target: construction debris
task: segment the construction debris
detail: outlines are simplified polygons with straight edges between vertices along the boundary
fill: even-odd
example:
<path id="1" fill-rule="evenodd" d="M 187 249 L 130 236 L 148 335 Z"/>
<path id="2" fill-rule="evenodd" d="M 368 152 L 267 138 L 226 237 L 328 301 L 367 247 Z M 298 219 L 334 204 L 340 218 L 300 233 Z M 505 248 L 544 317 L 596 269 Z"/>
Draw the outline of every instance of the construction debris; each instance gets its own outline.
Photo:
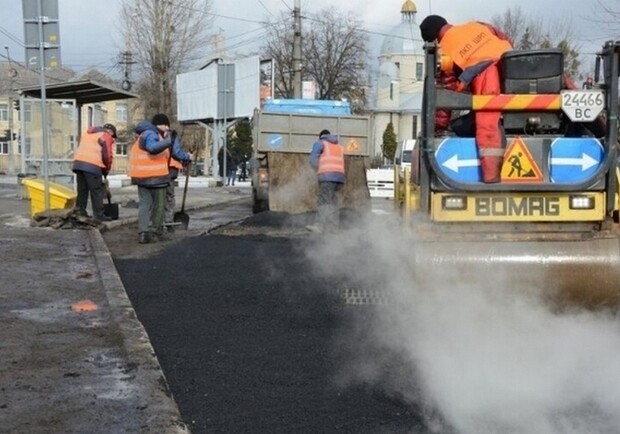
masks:
<path id="1" fill-rule="evenodd" d="M 31 227 L 50 227 L 54 229 L 83 229 L 96 228 L 102 231 L 106 229 L 106 226 L 100 221 L 92 217 L 81 215 L 73 209 L 59 209 L 57 210 L 49 210 L 37 213 L 33 217 L 31 223 Z"/>

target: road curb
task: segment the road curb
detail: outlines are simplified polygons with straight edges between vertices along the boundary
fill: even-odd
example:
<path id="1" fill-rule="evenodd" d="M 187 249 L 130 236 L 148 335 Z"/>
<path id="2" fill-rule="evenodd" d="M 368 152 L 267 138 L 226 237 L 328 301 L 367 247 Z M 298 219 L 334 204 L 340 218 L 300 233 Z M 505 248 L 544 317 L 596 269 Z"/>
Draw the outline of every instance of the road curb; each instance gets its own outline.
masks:
<path id="1" fill-rule="evenodd" d="M 101 234 L 97 229 L 88 230 L 92 250 L 94 255 L 101 281 L 110 309 L 112 322 L 117 324 L 123 339 L 122 349 L 125 351 L 128 364 L 132 369 L 138 397 L 149 428 L 153 432 L 159 432 L 167 434 L 190 434 L 189 429 L 183 421 L 177 405 L 170 391 L 168 384 L 145 329 L 138 319 L 113 262 L 112 256 L 105 243 Z"/>
<path id="2" fill-rule="evenodd" d="M 200 210 L 220 205 L 227 203 L 233 203 L 239 201 L 246 200 L 248 197 L 243 196 L 239 197 L 236 197 L 207 204 L 193 205 L 186 205 L 184 211 L 193 211 Z M 130 217 L 126 217 L 120 218 L 116 220 L 111 221 L 102 223 L 108 231 L 109 230 L 122 226 L 134 223 L 138 221 L 138 216 L 132 216 Z"/>

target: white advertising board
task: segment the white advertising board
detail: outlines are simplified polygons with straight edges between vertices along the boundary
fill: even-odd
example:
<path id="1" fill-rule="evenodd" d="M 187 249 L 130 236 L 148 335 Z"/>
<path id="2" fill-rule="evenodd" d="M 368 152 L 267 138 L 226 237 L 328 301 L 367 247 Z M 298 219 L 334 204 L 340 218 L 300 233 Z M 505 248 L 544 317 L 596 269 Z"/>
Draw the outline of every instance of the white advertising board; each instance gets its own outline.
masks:
<path id="1" fill-rule="evenodd" d="M 177 75 L 176 79 L 177 91 L 177 115 L 179 121 L 187 121 L 213 118 L 217 117 L 217 67 L 207 67 L 207 68 Z"/>
<path id="2" fill-rule="evenodd" d="M 177 75 L 176 79 L 177 93 L 177 107 L 178 119 L 182 122 L 217 119 L 225 111 L 220 107 L 218 111 L 218 101 L 224 100 L 218 97 L 221 93 L 232 94 L 234 101 L 234 107 L 233 118 L 246 117 L 251 117 L 255 108 L 260 105 L 260 63 L 258 55 L 229 62 L 219 62 L 234 65 L 234 83 L 228 84 L 226 80 L 218 80 L 218 63 L 214 62 L 203 69 Z"/>

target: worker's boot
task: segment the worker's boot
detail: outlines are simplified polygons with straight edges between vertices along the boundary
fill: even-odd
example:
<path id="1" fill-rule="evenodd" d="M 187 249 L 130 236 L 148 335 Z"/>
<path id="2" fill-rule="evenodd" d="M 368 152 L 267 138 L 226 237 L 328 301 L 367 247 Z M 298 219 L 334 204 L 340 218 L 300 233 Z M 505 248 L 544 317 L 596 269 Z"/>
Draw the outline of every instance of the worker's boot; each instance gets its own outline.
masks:
<path id="1" fill-rule="evenodd" d="M 164 233 L 163 229 L 163 227 L 161 231 L 153 232 L 151 235 L 151 239 L 154 241 L 161 242 L 170 241 L 172 238 L 168 235 Z"/>
<path id="2" fill-rule="evenodd" d="M 101 222 L 108 222 L 113 220 L 112 218 L 104 214 L 101 215 L 94 218 L 97 218 L 95 219 Z"/>
<path id="3" fill-rule="evenodd" d="M 86 210 L 77 208 L 74 211 L 75 215 L 81 217 L 89 217 L 89 216 Z"/>
<path id="4" fill-rule="evenodd" d="M 138 242 L 141 244 L 147 244 L 152 242 L 151 236 L 149 232 L 142 232 L 140 233 L 139 234 L 139 238 Z"/>

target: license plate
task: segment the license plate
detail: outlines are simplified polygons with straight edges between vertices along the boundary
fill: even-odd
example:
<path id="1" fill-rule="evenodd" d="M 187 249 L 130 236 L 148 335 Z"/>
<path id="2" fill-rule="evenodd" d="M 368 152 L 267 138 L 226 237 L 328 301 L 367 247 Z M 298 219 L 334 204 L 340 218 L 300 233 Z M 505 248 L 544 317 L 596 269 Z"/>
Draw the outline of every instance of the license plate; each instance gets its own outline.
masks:
<path id="1" fill-rule="evenodd" d="M 593 89 L 589 90 L 565 90 L 561 91 L 561 105 L 562 109 L 573 122 L 589 122 L 595 120 L 597 116 L 601 113 L 605 106 L 605 94 L 603 90 L 599 89 Z"/>

